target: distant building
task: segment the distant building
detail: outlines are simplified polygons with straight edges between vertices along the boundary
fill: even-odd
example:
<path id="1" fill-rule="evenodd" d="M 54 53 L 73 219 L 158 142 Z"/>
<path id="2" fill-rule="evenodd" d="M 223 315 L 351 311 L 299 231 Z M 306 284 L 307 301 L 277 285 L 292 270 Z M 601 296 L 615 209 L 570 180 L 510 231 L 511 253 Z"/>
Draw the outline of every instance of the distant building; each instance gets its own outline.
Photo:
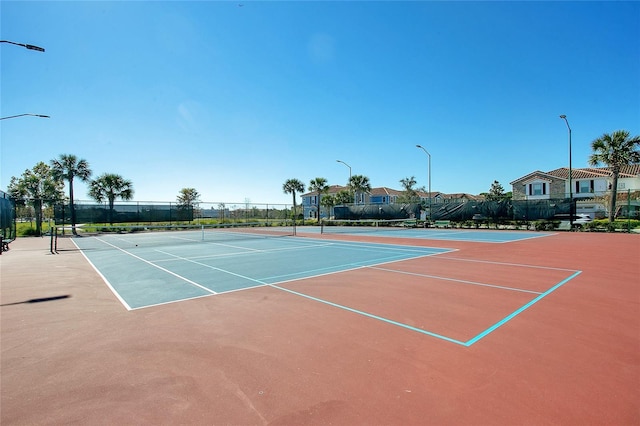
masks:
<path id="1" fill-rule="evenodd" d="M 569 169 L 564 167 L 547 172 L 535 171 L 511 182 L 513 198 L 515 200 L 537 200 L 569 198 L 570 192 L 572 197 L 576 202 L 576 213 L 583 213 L 588 214 L 593 218 L 600 216 L 604 216 L 607 205 L 605 199 L 610 193 L 613 182 L 611 168 L 607 167 L 597 168 L 577 168 L 571 170 L 571 192 L 569 186 Z M 629 191 L 633 192 L 640 191 L 640 165 L 623 166 L 619 175 L 617 190 L 623 197 L 623 193 Z"/>
<path id="2" fill-rule="evenodd" d="M 358 194 L 354 204 L 385 205 L 395 205 L 403 194 L 403 190 L 398 190 L 386 187 L 378 187 L 372 188 L 369 193 Z M 446 194 L 439 192 L 432 192 L 431 204 L 434 206 L 450 203 L 461 203 L 469 201 L 477 201 L 483 199 L 483 197 L 464 193 L 456 194 Z M 319 194 L 315 191 L 306 193 L 301 195 L 302 201 L 302 205 L 305 219 L 316 219 L 318 216 L 317 208 Z M 341 191 L 348 191 L 349 187 L 337 185 L 331 185 L 326 195 L 335 195 Z M 417 191 L 420 201 L 425 207 L 429 205 L 429 192 Z M 320 218 L 329 218 L 333 216 L 333 212 L 320 205 Z M 323 195 L 319 195 L 321 199 Z"/>

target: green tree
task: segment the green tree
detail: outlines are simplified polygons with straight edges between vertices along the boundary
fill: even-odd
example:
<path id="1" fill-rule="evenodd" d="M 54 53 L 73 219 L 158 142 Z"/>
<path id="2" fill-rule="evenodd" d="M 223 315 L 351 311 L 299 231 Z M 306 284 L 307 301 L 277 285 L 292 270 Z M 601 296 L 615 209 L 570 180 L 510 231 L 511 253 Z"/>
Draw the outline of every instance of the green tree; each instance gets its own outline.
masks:
<path id="1" fill-rule="evenodd" d="M 108 217 L 109 223 L 113 225 L 113 215 L 114 203 L 117 198 L 124 200 L 131 200 L 133 197 L 133 187 L 132 182 L 117 174 L 104 173 L 96 179 L 90 182 L 89 191 L 89 196 L 99 202 L 107 200 L 109 208 Z"/>
<path id="2" fill-rule="evenodd" d="M 357 200 L 357 195 L 361 193 L 367 193 L 371 191 L 371 185 L 368 177 L 361 175 L 354 175 L 349 179 L 349 186 L 350 190 L 355 194 Z"/>
<path id="3" fill-rule="evenodd" d="M 420 203 L 420 197 L 418 191 L 426 192 L 426 189 L 423 187 L 418 188 L 414 188 L 417 182 L 413 176 L 399 180 L 403 188 L 402 196 L 398 197 L 397 202 L 402 203 Z"/>
<path id="4" fill-rule="evenodd" d="M 36 235 L 42 235 L 42 214 L 44 205 L 52 205 L 64 199 L 64 191 L 63 183 L 54 179 L 50 167 L 43 162 L 39 162 L 30 170 L 26 170 L 20 178 L 12 177 L 8 187 L 8 191 L 12 198 L 25 204 L 31 204 L 33 208 L 36 222 Z"/>
<path id="5" fill-rule="evenodd" d="M 300 180 L 293 178 L 295 179 L 288 179 L 283 185 L 283 191 L 288 194 L 292 194 L 293 200 L 293 208 L 292 215 L 295 224 L 296 206 L 296 193 L 302 193 L 305 189 L 305 185 Z"/>
<path id="6" fill-rule="evenodd" d="M 327 183 L 327 179 L 321 177 L 317 177 L 311 180 L 309 186 L 309 191 L 317 193 L 317 202 L 316 206 L 317 210 L 317 220 L 320 224 L 320 212 L 321 198 L 328 192 L 329 188 Z"/>
<path id="7" fill-rule="evenodd" d="M 336 205 L 343 205 L 353 203 L 353 196 L 349 191 L 345 190 L 340 190 L 335 196 L 334 195 L 335 201 L 334 207 Z"/>
<path id="8" fill-rule="evenodd" d="M 489 191 L 486 195 L 486 199 L 489 201 L 496 201 L 504 199 L 506 194 L 505 195 L 504 189 L 500 183 L 496 180 L 494 180 Z"/>
<path id="9" fill-rule="evenodd" d="M 612 181 L 611 188 L 611 196 L 609 210 L 609 221 L 613 223 L 615 216 L 618 181 L 621 167 L 640 163 L 640 136 L 630 137 L 630 132 L 623 130 L 619 130 L 609 134 L 604 134 L 600 137 L 592 141 L 591 145 L 593 153 L 589 156 L 589 164 L 593 166 L 604 164 L 611 168 Z"/>
<path id="10" fill-rule="evenodd" d="M 74 202 L 74 180 L 76 177 L 85 182 L 89 180 L 92 172 L 87 161 L 83 159 L 78 159 L 75 155 L 69 154 L 61 154 L 58 159 L 51 160 L 52 174 L 55 180 L 62 181 L 66 180 L 69 185 L 69 199 L 71 222 L 73 235 L 77 235 L 75 226 L 76 224 L 76 218 Z"/>
<path id="11" fill-rule="evenodd" d="M 178 209 L 184 212 L 187 212 L 189 220 L 193 220 L 193 212 L 197 209 L 200 202 L 200 193 L 194 188 L 182 188 L 179 192 L 177 199 Z"/>
<path id="12" fill-rule="evenodd" d="M 332 210 L 333 207 L 337 204 L 335 195 L 328 194 L 324 196 L 323 196 L 321 200 L 320 201 L 321 205 L 331 214 Z"/>

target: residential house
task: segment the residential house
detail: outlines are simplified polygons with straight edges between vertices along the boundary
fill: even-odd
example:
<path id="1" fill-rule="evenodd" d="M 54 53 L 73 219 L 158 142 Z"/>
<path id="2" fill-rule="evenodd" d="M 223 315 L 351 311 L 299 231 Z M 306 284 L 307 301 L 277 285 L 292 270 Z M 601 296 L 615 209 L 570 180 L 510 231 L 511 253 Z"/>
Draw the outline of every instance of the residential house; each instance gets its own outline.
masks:
<path id="1" fill-rule="evenodd" d="M 576 202 L 576 213 L 589 214 L 592 218 L 604 216 L 607 207 L 604 198 L 611 192 L 612 178 L 611 168 L 607 167 L 595 168 L 572 168 L 571 173 L 571 192 L 569 185 L 569 169 L 564 167 L 547 172 L 535 171 L 511 182 L 513 198 L 515 200 L 531 200 L 562 199 L 569 198 L 570 192 L 572 197 Z M 617 189 L 619 193 L 640 191 L 640 165 L 624 166 L 620 171 Z"/>
<path id="2" fill-rule="evenodd" d="M 403 191 L 385 187 L 377 187 L 371 189 L 370 193 L 357 194 L 354 200 L 356 205 L 389 205 L 396 204 L 399 198 L 403 195 Z M 460 203 L 470 201 L 477 201 L 480 197 L 469 194 L 444 194 L 440 192 L 432 192 L 431 206 L 435 206 L 448 203 Z M 317 208 L 319 195 L 316 191 L 306 193 L 301 195 L 302 201 L 302 206 L 305 219 L 314 219 L 318 217 Z M 334 195 L 341 191 L 348 191 L 349 187 L 337 185 L 331 185 L 327 193 L 329 195 Z M 429 205 L 429 196 L 428 192 L 422 191 L 417 191 L 420 200 L 425 206 Z M 320 218 L 327 218 L 333 216 L 333 213 L 320 205 Z"/>

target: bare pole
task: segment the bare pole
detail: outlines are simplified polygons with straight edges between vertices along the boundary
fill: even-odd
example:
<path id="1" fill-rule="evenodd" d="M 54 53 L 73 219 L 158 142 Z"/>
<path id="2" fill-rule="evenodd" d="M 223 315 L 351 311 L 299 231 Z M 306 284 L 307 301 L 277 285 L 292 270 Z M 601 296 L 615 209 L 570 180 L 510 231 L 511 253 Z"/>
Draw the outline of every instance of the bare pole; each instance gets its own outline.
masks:
<path id="1" fill-rule="evenodd" d="M 428 187 L 429 197 L 428 201 L 429 207 L 429 221 L 433 220 L 432 219 L 432 210 L 431 201 L 432 197 L 431 190 L 431 155 L 424 147 L 420 145 L 416 145 L 416 147 L 422 149 L 428 156 Z"/>
<path id="2" fill-rule="evenodd" d="M 570 229 L 574 228 L 573 227 L 573 218 L 574 214 L 573 209 L 573 201 L 572 178 L 572 132 L 565 114 L 558 116 L 564 120 L 568 129 L 569 153 L 569 171 L 568 175 L 570 203 Z"/>

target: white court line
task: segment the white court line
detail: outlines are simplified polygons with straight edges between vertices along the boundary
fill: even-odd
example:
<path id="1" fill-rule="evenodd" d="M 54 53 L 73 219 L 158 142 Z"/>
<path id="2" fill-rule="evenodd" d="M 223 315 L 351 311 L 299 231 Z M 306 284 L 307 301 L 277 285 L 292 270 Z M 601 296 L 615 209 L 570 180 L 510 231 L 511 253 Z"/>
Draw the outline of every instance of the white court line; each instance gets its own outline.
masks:
<path id="1" fill-rule="evenodd" d="M 242 256 L 249 255 L 254 255 L 257 253 L 264 254 L 268 254 L 276 252 L 298 250 L 303 250 L 319 248 L 331 245 L 331 243 L 327 243 L 325 244 L 293 246 L 284 248 L 264 249 L 250 249 L 254 251 L 249 251 L 215 254 L 203 255 L 184 257 L 184 259 L 194 260 L 201 259 L 210 259 L 224 257 Z M 163 259 L 157 260 L 154 262 L 167 262 L 181 260 L 170 253 L 172 257 L 168 259 Z M 236 248 L 244 249 L 241 246 Z"/>
<path id="2" fill-rule="evenodd" d="M 452 230 L 448 232 L 445 231 L 432 233 L 419 236 L 415 236 L 412 238 L 421 239 L 433 239 L 445 241 L 476 242 L 502 244 L 522 241 L 530 239 L 546 237 L 554 234 L 544 234 L 521 237 L 509 240 L 495 238 L 491 238 L 491 235 L 486 235 L 485 238 L 479 237 L 474 239 L 473 235 L 469 237 L 464 236 L 468 234 L 475 234 L 481 232 L 508 232 L 506 231 L 466 230 L 462 231 L 456 230 Z"/>
<path id="3" fill-rule="evenodd" d="M 427 278 L 431 278 L 446 281 L 451 281 L 463 284 L 494 288 L 512 291 L 528 293 L 540 295 L 542 292 L 515 288 L 511 287 L 489 284 L 465 280 L 451 278 L 433 275 L 416 273 L 399 270 L 390 269 L 386 268 L 374 267 L 370 267 L 368 268 L 378 270 L 402 274 L 409 275 Z"/>
<path id="4" fill-rule="evenodd" d="M 115 296 L 123 305 L 129 311 L 133 309 L 120 295 L 111 284 L 108 280 L 102 273 L 95 265 L 86 255 L 83 250 L 79 247 L 73 239 L 71 239 L 72 243 L 78 248 L 80 252 L 83 256 L 97 273 L 103 280 Z"/>
<path id="5" fill-rule="evenodd" d="M 100 238 L 95 237 L 95 239 L 120 251 L 149 265 L 169 274 L 186 282 L 202 289 L 212 294 L 217 294 L 216 292 L 201 285 L 196 282 L 189 279 L 173 272 L 167 269 L 153 263 L 130 252 L 126 250 L 116 246 Z"/>
<path id="6" fill-rule="evenodd" d="M 234 276 L 264 285 L 266 285 L 266 283 L 256 279 L 226 270 L 213 266 L 209 265 L 196 261 L 183 257 L 176 255 L 160 250 L 155 250 L 166 255 L 174 257 L 180 260 L 192 263 L 211 269 L 228 274 Z M 215 294 L 218 293 L 209 290 Z"/>
<path id="7" fill-rule="evenodd" d="M 325 240 L 311 239 L 305 239 L 303 244 L 299 245 L 280 248 L 264 249 L 250 249 L 242 247 L 235 247 L 246 251 L 242 252 L 177 257 L 172 255 L 170 259 L 159 259 L 154 262 L 171 262 L 183 259 L 198 260 L 211 259 L 221 257 L 228 257 L 250 255 L 258 253 L 263 253 L 267 254 L 275 252 L 298 250 L 304 250 L 328 247 L 341 247 L 363 251 L 378 251 L 382 250 L 391 251 L 398 251 L 406 253 L 418 253 L 421 255 L 443 254 L 457 251 L 457 249 L 453 249 L 398 245 L 379 243 L 348 243 L 333 241 L 329 242 Z M 434 254 L 433 250 L 438 250 Z"/>
<path id="8" fill-rule="evenodd" d="M 535 265 L 527 264 L 523 264 L 503 262 L 483 260 L 477 259 L 472 259 L 456 258 L 444 256 L 441 256 L 437 259 L 442 259 L 446 260 L 457 261 L 469 262 L 491 264 L 507 266 L 514 266 L 527 268 L 540 269 L 553 270 L 571 272 L 576 272 L 576 270 L 572 269 L 553 267 Z"/>

